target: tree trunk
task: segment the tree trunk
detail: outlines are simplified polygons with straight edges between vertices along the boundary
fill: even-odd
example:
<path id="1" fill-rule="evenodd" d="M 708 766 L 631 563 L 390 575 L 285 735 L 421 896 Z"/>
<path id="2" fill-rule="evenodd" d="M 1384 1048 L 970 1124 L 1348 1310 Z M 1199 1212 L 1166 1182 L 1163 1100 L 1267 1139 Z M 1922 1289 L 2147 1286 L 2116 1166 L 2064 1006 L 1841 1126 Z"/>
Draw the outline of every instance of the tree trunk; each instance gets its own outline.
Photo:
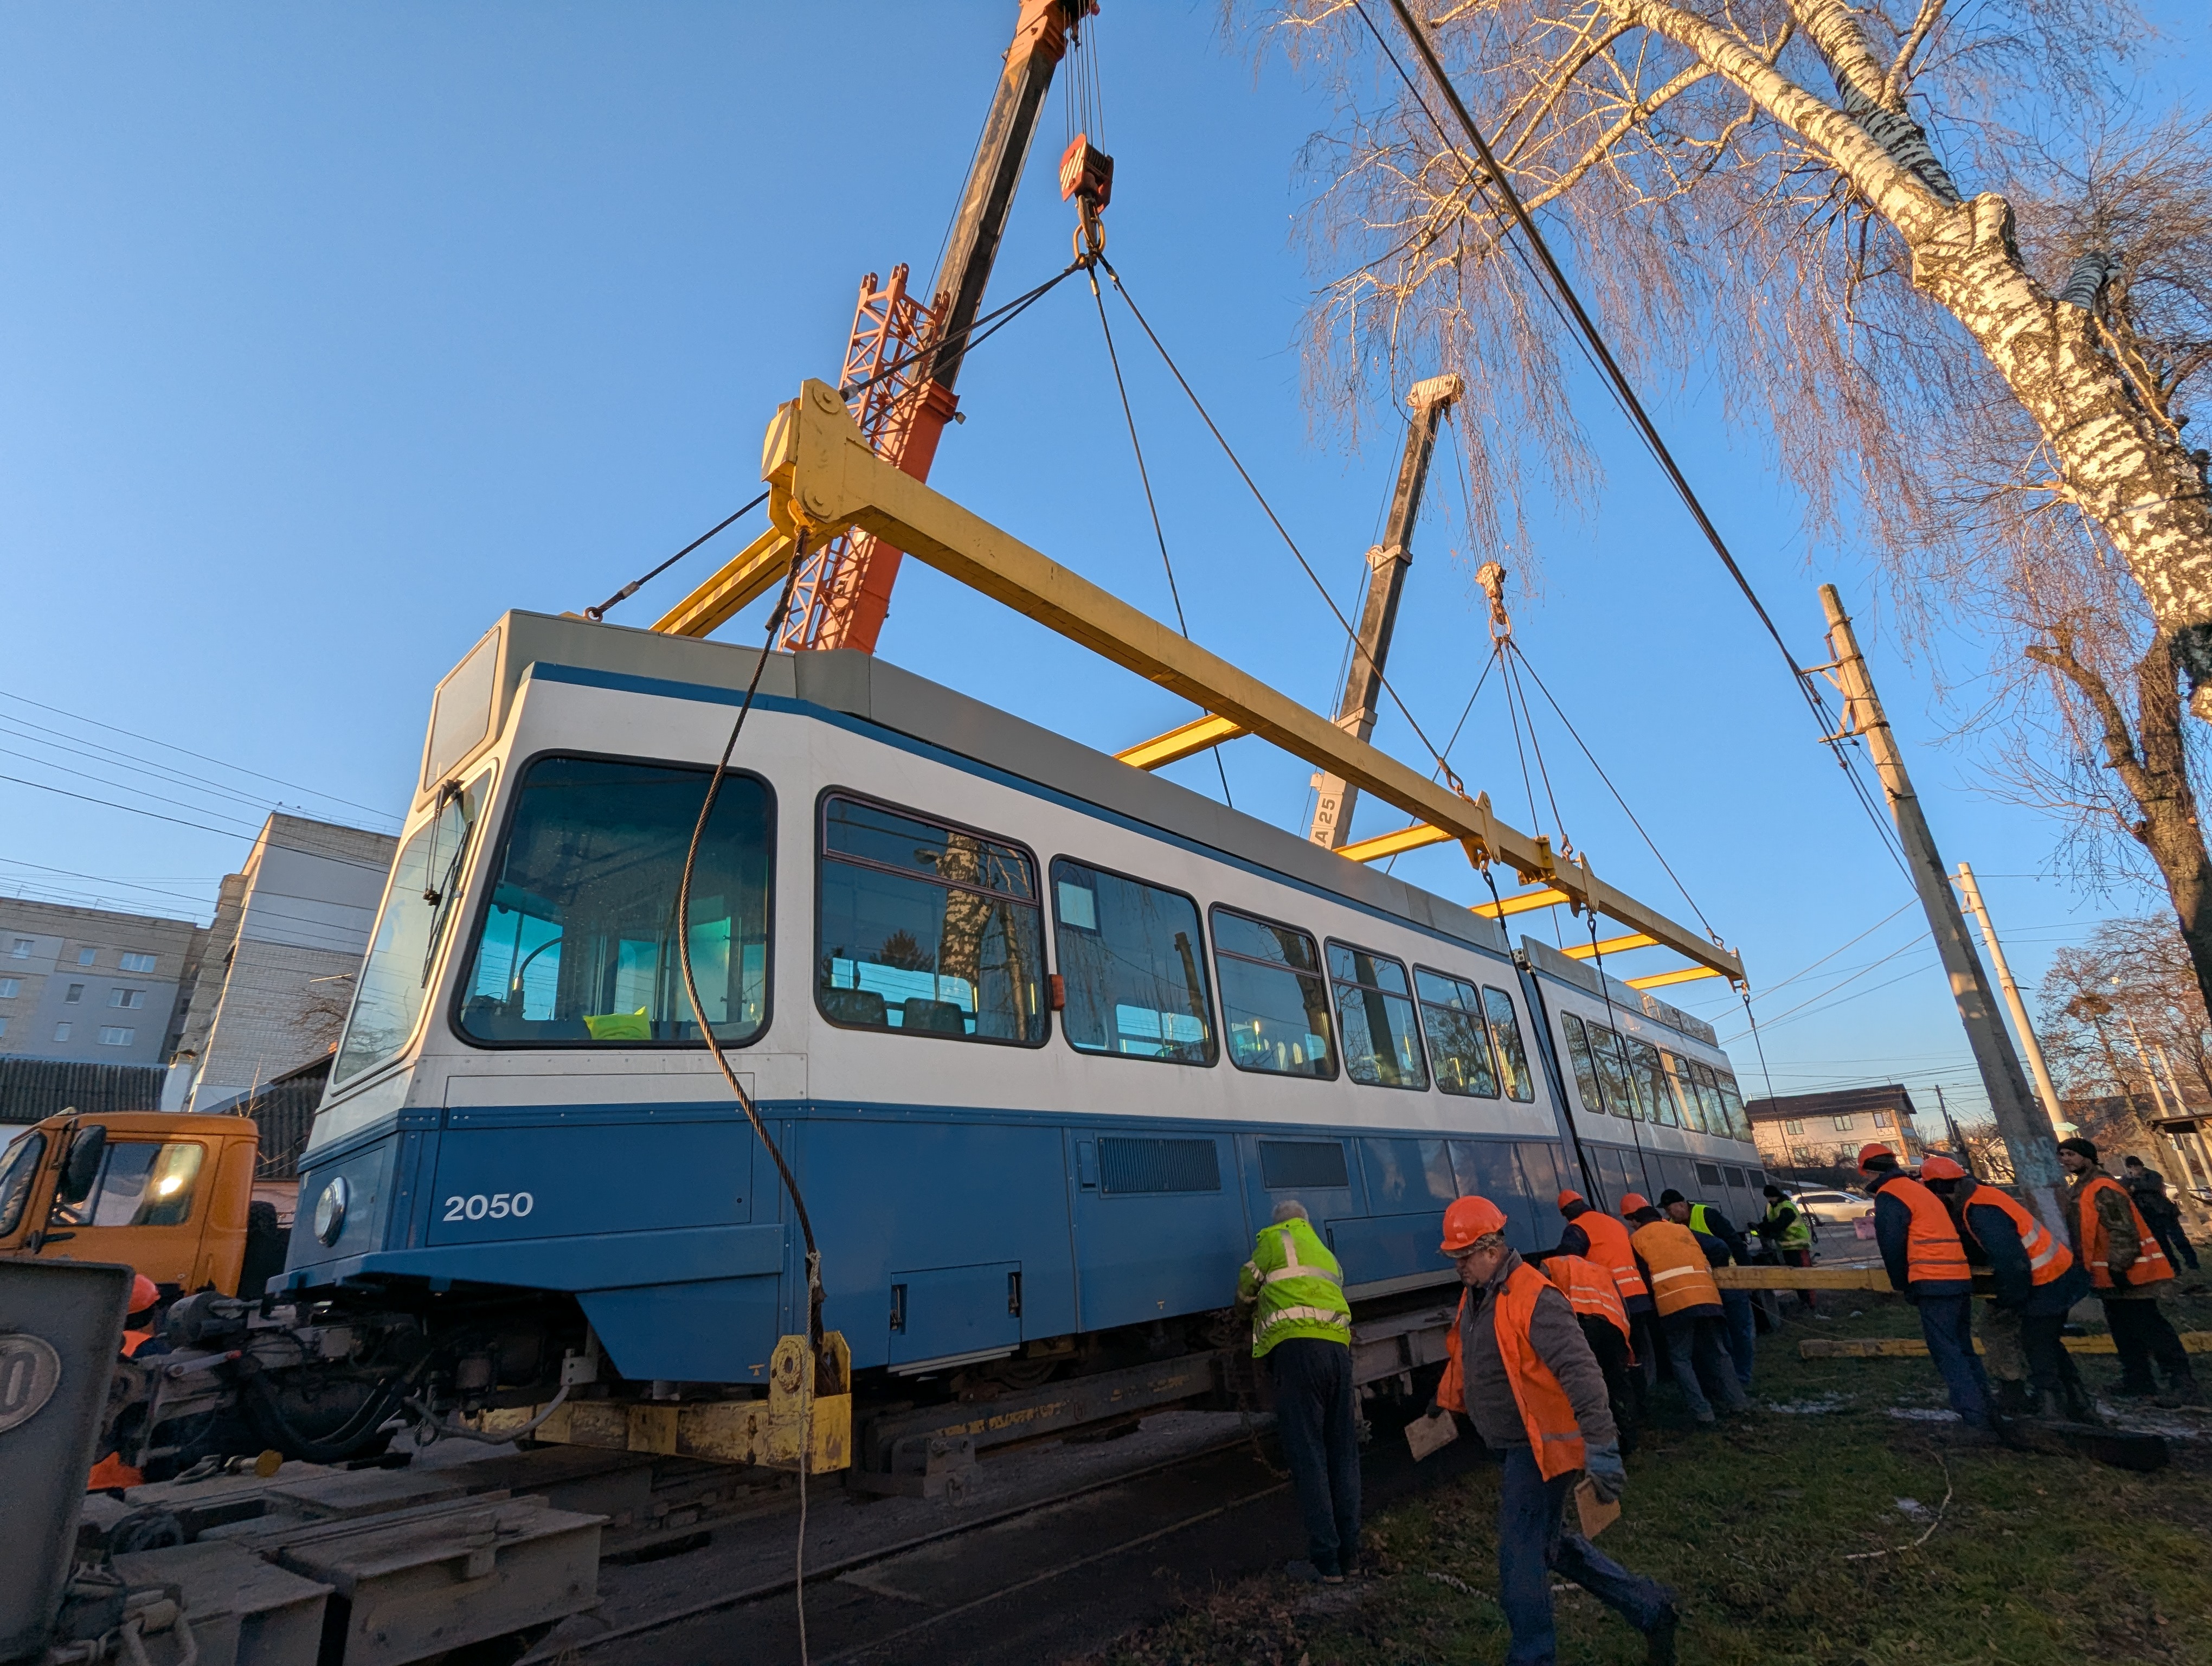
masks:
<path id="1" fill-rule="evenodd" d="M 2055 632 L 2056 646 L 2029 648 L 2029 657 L 2073 683 L 2099 718 L 2106 767 L 2114 772 L 2140 814 L 2128 830 L 2155 862 L 2165 884 L 2209 1013 L 2212 1013 L 2212 858 L 2208 858 L 2183 740 L 2175 655 L 2166 635 L 2158 633 L 2136 668 L 2139 709 L 2135 730 L 2099 670 L 2078 658 L 2069 632 Z"/>
<path id="2" fill-rule="evenodd" d="M 1893 228 L 1913 257 L 1913 283 L 1972 334 L 2042 433 L 2073 501 L 2101 528 L 2126 562 L 2191 688 L 2191 709 L 2212 722 L 2212 495 L 2204 465 L 2142 405 L 2122 367 L 2100 343 L 2091 310 L 2050 294 L 2025 268 L 2014 240 L 2010 205 L 1993 193 L 1955 203 L 1926 172 L 1911 120 L 1867 121 L 1866 67 L 1838 6 L 1814 3 L 1806 9 L 1844 92 L 1842 109 L 1795 82 L 1731 31 L 1667 0 L 1607 0 L 1612 14 L 1674 43 L 1711 66 L 1773 120 L 1821 151 L 1849 185 Z"/>

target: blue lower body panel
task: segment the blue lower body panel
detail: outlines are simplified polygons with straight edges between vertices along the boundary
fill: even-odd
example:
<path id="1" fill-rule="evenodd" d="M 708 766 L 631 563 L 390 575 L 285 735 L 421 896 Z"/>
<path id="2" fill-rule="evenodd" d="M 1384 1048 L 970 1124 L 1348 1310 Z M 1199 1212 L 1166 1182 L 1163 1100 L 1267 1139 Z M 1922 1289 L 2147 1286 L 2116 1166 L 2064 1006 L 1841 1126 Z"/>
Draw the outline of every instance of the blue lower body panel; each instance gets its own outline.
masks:
<path id="1" fill-rule="evenodd" d="M 1401 1137 L 1305 1128 L 1267 1130 L 1125 1119 L 795 1104 L 763 1108 L 800 1180 L 822 1255 L 826 1323 L 846 1335 L 856 1367 L 916 1371 L 1018 1348 L 1026 1342 L 1205 1313 L 1230 1305 L 1255 1232 L 1285 1199 L 1297 1199 L 1334 1247 L 1350 1286 L 1450 1277 L 1438 1245 L 1443 1210 L 1453 1197 L 1478 1190 L 1505 1208 L 1516 1245 L 1535 1250 L 1556 1241 L 1558 1188 L 1581 1184 L 1576 1156 L 1554 1142 L 1490 1137 Z M 573 1294 L 617 1368 L 630 1380 L 758 1383 L 778 1338 L 804 1325 L 804 1243 L 743 1119 L 690 1108 L 570 1107 L 445 1113 L 442 1126 L 389 1131 L 319 1156 L 304 1178 L 289 1286 L 307 1291 L 367 1279 Z M 319 1243 L 308 1224 L 324 1186 L 343 1173 L 355 1201 L 337 1243 Z M 1635 1153 L 1588 1148 L 1606 1175 L 1642 1173 Z"/>

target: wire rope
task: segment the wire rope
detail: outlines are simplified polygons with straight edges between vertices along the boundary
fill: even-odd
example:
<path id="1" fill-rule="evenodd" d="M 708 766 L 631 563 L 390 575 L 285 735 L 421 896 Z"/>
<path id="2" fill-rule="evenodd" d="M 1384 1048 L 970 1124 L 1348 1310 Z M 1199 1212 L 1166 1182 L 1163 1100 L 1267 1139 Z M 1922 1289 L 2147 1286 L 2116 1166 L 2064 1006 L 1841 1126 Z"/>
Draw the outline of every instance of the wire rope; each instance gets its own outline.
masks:
<path id="1" fill-rule="evenodd" d="M 644 575 L 630 582 L 598 605 L 584 610 L 584 617 L 596 623 L 599 622 L 606 611 L 634 594 L 637 590 L 711 539 L 744 515 L 766 501 L 770 493 L 764 489 L 761 494 Z"/>
<path id="2" fill-rule="evenodd" d="M 1190 633 L 1170 556 L 1131 405 L 1096 276 L 1090 274 L 1091 286 L 1152 526 L 1164 567 L 1180 632 L 1188 641 Z M 1234 807 L 1219 744 L 1209 748 L 1216 765 L 1226 805 Z"/>

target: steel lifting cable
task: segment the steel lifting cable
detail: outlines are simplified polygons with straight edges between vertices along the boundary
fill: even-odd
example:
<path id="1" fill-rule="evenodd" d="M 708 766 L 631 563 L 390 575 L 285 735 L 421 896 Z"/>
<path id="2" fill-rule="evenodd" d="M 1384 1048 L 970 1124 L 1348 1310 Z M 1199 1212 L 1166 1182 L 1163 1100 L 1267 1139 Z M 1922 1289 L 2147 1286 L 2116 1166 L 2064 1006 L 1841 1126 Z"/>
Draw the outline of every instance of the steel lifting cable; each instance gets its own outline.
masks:
<path id="1" fill-rule="evenodd" d="M 1672 453 L 1496 157 L 1405 0 L 1389 0 L 1393 10 L 1472 143 L 1492 185 L 1550 280 L 1550 290 L 1539 289 L 1556 313 L 1564 301 L 1582 350 L 1671 484 L 1790 669 L 1792 679 L 1827 741 L 1832 720 L 1826 702 L 1795 656 Z M 1364 0 L 1354 0 L 1354 9 L 1420 108 L 1449 145 L 1447 128 L 1364 9 Z M 1905 866 L 1887 821 L 1875 806 L 1856 771 L 1838 749 L 1837 761 L 1893 859 Z"/>
<path id="2" fill-rule="evenodd" d="M 806 550 L 803 532 L 796 540 L 781 594 L 769 616 L 766 635 L 723 751 L 710 777 L 686 854 L 677 901 L 678 953 L 687 998 L 707 1048 L 760 1141 L 770 1156 L 791 1202 L 805 1242 L 807 1298 L 805 1334 L 806 1353 L 802 1402 L 805 1409 L 799 1465 L 799 1527 L 794 1563 L 799 1634 L 802 1663 L 807 1657 L 806 1620 L 804 1602 L 804 1556 L 806 1528 L 807 1480 L 812 1456 L 812 1407 L 818 1370 L 823 1296 L 818 1248 L 800 1188 L 777 1143 L 766 1128 L 756 1103 L 730 1067 L 713 1025 L 708 1020 L 696 981 L 689 917 L 691 887 L 701 843 L 775 640 L 791 602 Z"/>
<path id="3" fill-rule="evenodd" d="M 768 499 L 769 492 L 764 489 L 761 494 L 646 574 L 630 582 L 598 605 L 584 610 L 584 617 L 595 623 L 601 621 L 605 613 L 635 593 L 645 584 L 663 573 Z"/>
<path id="4" fill-rule="evenodd" d="M 839 396 L 848 400 L 854 395 L 921 361 L 933 357 L 955 341 L 963 341 L 959 351 L 963 359 L 1071 275 L 1089 263 L 1079 258 L 1047 280 L 993 311 L 980 315 L 961 329 L 927 340 L 918 350 L 880 366 L 869 376 L 839 387 Z"/>
<path id="5" fill-rule="evenodd" d="M 1097 262 L 1108 274 L 1117 291 L 1211 433 L 1342 629 L 1354 644 L 1354 652 L 1365 655 L 1358 645 L 1358 634 L 1218 427 L 1133 299 L 1115 268 L 1101 255 Z M 1378 680 L 1443 773 L 1449 787 L 1463 793 L 1463 785 L 1426 734 L 1380 666 L 1373 666 Z"/>
<path id="6" fill-rule="evenodd" d="M 1089 279 L 1141 483 L 1181 634 L 1188 641 L 1190 634 L 1159 516 L 1131 405 L 1095 272 L 1091 272 Z M 1210 747 L 1223 789 L 1224 803 L 1235 808 L 1219 745 Z"/>

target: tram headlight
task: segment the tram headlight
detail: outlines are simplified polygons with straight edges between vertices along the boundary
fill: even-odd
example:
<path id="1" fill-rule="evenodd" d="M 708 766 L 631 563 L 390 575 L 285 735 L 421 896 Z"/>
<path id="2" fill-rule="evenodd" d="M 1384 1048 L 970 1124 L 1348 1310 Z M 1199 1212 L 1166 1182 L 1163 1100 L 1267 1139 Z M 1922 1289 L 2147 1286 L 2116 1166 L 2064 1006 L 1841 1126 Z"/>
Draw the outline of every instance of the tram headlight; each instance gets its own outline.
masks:
<path id="1" fill-rule="evenodd" d="M 343 1232 L 349 1203 L 351 1189 L 347 1179 L 341 1176 L 331 1179 L 322 1190 L 314 1209 L 313 1229 L 316 1238 L 326 1246 L 334 1245 Z"/>

